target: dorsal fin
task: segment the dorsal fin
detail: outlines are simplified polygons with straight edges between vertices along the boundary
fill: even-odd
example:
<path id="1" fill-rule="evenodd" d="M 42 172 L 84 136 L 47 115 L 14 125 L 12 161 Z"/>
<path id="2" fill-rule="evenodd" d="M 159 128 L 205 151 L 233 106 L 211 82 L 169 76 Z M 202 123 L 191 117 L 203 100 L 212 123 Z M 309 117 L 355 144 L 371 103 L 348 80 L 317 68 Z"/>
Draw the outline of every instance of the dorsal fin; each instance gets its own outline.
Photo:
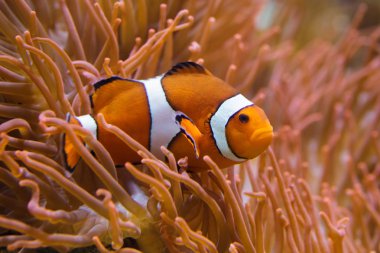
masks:
<path id="1" fill-rule="evenodd" d="M 209 75 L 210 74 L 208 70 L 207 70 L 202 66 L 194 62 L 189 62 L 182 62 L 175 65 L 164 75 L 167 76 L 178 74 L 189 74 L 193 73 Z"/>
<path id="2" fill-rule="evenodd" d="M 104 79 L 101 80 L 95 83 L 93 86 L 95 90 L 95 91 L 101 87 L 116 80 L 122 80 L 124 79 L 118 76 L 114 76 Z"/>
<path id="3" fill-rule="evenodd" d="M 143 87 L 141 82 L 131 79 L 124 78 L 117 76 L 113 76 L 108 78 L 100 80 L 94 84 L 93 83 L 94 91 L 90 96 L 90 100 L 92 108 L 97 108 L 99 109 L 108 104 L 115 99 L 115 97 L 119 95 L 124 92 L 127 92 L 133 89 L 137 86 Z"/>

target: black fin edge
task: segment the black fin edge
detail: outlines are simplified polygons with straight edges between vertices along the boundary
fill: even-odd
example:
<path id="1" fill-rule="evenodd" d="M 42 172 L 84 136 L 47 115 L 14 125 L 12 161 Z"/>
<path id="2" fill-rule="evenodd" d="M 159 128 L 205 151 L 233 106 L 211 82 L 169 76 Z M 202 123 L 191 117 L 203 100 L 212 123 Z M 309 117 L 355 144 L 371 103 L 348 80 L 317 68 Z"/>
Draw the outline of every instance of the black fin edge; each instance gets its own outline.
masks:
<path id="1" fill-rule="evenodd" d="M 95 83 L 93 86 L 95 90 L 95 91 L 101 87 L 116 80 L 125 80 L 121 77 L 117 76 L 113 76 L 105 79 L 103 79 Z"/>
<path id="2" fill-rule="evenodd" d="M 180 129 L 180 133 L 184 134 L 187 139 L 191 142 L 195 150 L 196 150 L 197 150 L 197 146 L 195 141 L 192 136 L 187 133 L 180 124 L 182 120 L 182 119 L 186 119 L 193 123 L 194 125 L 194 122 L 185 114 L 181 112 L 177 112 L 176 115 L 175 119 L 179 125 Z M 196 152 L 196 156 L 198 160 L 198 157 L 197 152 L 195 151 Z"/>
<path id="3" fill-rule="evenodd" d="M 186 119 L 193 123 L 194 124 L 193 120 L 185 114 L 182 112 L 178 112 L 177 110 L 176 114 L 175 119 L 178 123 L 181 123 L 182 119 Z"/>
<path id="4" fill-rule="evenodd" d="M 186 62 L 182 62 L 175 65 L 167 72 L 166 73 L 164 76 L 168 76 L 176 74 L 181 73 L 184 71 L 190 71 L 190 73 L 196 73 L 207 74 L 206 69 L 202 66 L 194 62 L 188 61 Z"/>

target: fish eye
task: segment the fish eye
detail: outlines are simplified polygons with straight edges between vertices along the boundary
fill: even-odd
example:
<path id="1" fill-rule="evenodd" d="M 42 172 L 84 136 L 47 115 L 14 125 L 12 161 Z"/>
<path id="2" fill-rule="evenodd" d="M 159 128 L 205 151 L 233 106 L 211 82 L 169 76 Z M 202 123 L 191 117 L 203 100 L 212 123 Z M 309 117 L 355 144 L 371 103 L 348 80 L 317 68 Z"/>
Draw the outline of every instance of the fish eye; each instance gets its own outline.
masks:
<path id="1" fill-rule="evenodd" d="M 249 122 L 249 116 L 245 114 L 240 114 L 239 116 L 239 120 L 241 123 L 245 123 L 244 124 Z"/>

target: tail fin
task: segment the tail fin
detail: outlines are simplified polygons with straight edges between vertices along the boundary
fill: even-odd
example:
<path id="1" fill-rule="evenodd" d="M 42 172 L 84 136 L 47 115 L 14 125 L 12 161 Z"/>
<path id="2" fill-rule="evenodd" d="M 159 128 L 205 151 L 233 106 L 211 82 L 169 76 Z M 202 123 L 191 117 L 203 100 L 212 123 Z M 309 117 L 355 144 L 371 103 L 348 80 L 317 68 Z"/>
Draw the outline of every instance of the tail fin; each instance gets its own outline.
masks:
<path id="1" fill-rule="evenodd" d="M 75 149 L 70 138 L 64 134 L 63 137 L 63 149 L 64 157 L 67 169 L 71 172 L 73 172 L 80 159 L 80 156 Z M 81 126 L 80 122 L 76 117 L 69 114 L 67 114 L 66 119 L 70 124 L 78 125 Z"/>

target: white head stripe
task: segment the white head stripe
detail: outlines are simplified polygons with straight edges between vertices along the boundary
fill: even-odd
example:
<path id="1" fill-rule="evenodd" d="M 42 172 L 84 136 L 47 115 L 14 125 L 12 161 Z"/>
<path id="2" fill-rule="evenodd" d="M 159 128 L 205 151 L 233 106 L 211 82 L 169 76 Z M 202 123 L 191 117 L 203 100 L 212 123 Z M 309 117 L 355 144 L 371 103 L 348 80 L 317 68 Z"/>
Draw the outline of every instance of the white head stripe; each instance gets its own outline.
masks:
<path id="1" fill-rule="evenodd" d="M 154 78 L 146 80 L 140 80 L 144 84 L 149 103 L 151 119 L 150 142 L 150 151 L 156 156 L 160 159 L 164 159 L 164 156 L 160 149 L 161 145 L 162 146 L 168 147 L 171 141 L 180 131 L 180 129 L 175 120 L 176 113 L 167 101 L 161 82 L 162 76 L 159 76 Z"/>
<path id="2" fill-rule="evenodd" d="M 238 94 L 224 101 L 220 106 L 215 113 L 211 118 L 210 123 L 213 134 L 214 139 L 219 150 L 223 156 L 231 160 L 239 162 L 246 160 L 236 156 L 231 150 L 229 146 L 227 140 L 226 131 L 226 126 L 230 118 L 237 112 L 243 108 L 253 104 L 253 103 L 240 94 Z"/>
<path id="3" fill-rule="evenodd" d="M 87 114 L 88 115 L 84 115 L 76 117 L 82 126 L 84 128 L 90 131 L 95 138 L 97 138 L 97 124 L 95 120 L 91 115 Z"/>

